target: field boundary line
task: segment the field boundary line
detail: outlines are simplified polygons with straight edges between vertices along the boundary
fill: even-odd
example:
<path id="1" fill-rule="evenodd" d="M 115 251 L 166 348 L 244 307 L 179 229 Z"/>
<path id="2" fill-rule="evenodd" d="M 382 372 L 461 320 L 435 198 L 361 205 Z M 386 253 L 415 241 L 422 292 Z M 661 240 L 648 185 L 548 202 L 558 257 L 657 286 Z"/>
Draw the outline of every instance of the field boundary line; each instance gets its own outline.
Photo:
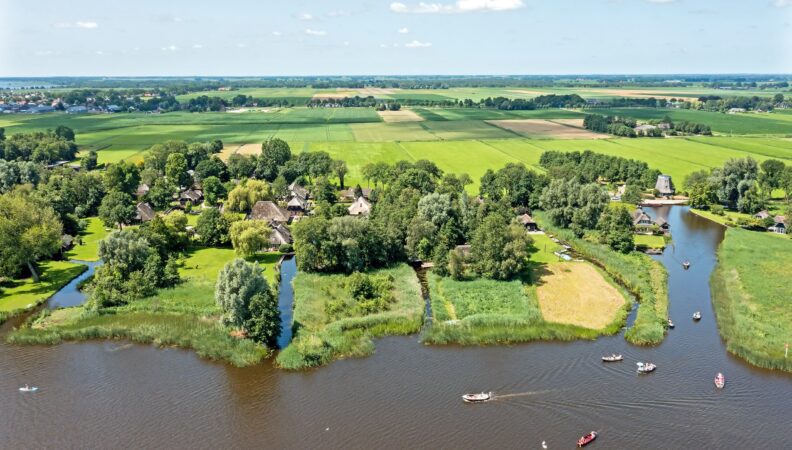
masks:
<path id="1" fill-rule="evenodd" d="M 396 141 L 396 142 L 401 149 L 414 161 L 418 161 L 417 160 L 407 149 L 407 148 L 403 146 L 401 141 Z M 426 141 L 429 142 L 437 142 L 435 141 Z"/>

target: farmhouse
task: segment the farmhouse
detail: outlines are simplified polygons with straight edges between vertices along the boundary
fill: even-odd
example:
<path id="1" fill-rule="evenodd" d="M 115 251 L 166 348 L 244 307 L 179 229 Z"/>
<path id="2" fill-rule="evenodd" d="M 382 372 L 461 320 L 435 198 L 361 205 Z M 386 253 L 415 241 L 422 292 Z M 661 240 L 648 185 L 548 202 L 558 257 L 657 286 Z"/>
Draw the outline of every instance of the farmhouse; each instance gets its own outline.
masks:
<path id="1" fill-rule="evenodd" d="M 642 209 L 639 206 L 633 214 L 633 225 L 636 233 L 647 234 L 652 234 L 658 229 L 667 232 L 669 228 L 669 225 L 667 221 L 664 217 L 659 216 L 654 220 Z"/>
<path id="2" fill-rule="evenodd" d="M 747 112 L 745 108 L 732 108 L 728 110 L 729 115 L 730 114 L 743 113 Z"/>
<path id="3" fill-rule="evenodd" d="M 527 231 L 532 232 L 539 230 L 538 226 L 534 220 L 530 215 L 526 214 L 519 215 L 517 219 L 520 223 Z"/>
<path id="4" fill-rule="evenodd" d="M 136 197 L 141 198 L 148 194 L 149 190 L 150 192 L 150 188 L 146 183 L 139 185 L 136 191 Z"/>
<path id="5" fill-rule="evenodd" d="M 660 196 L 666 197 L 670 197 L 674 195 L 675 191 L 672 180 L 670 175 L 659 175 L 656 184 L 655 189 L 658 191 Z"/>
<path id="6" fill-rule="evenodd" d="M 367 200 L 363 197 L 359 197 L 352 205 L 348 207 L 348 211 L 350 215 L 357 216 L 363 215 L 367 216 L 371 212 L 372 204 Z"/>
<path id="7" fill-rule="evenodd" d="M 308 205 L 306 199 L 298 195 L 294 195 L 287 203 L 287 210 L 291 212 L 299 213 L 303 213 L 308 209 Z"/>
<path id="8" fill-rule="evenodd" d="M 768 231 L 781 234 L 785 234 L 787 229 L 786 222 L 786 217 L 784 216 L 778 215 L 774 217 L 774 223 L 772 226 L 768 227 Z"/>
<path id="9" fill-rule="evenodd" d="M 763 210 L 753 215 L 755 216 L 752 217 L 759 219 L 766 219 L 770 216 L 767 210 Z"/>
<path id="10" fill-rule="evenodd" d="M 283 224 L 278 224 L 273 226 L 270 234 L 269 239 L 270 248 L 274 250 L 283 245 L 288 245 L 294 241 L 290 232 Z"/>
<path id="11" fill-rule="evenodd" d="M 189 202 L 193 207 L 199 204 L 203 201 L 203 195 L 201 190 L 193 189 L 189 189 L 182 191 L 179 195 L 179 202 L 182 206 L 186 206 Z"/>
<path id="12" fill-rule="evenodd" d="M 273 223 L 288 223 L 289 219 L 289 215 L 288 211 L 284 210 L 272 201 L 258 201 L 253 207 L 251 212 L 248 217 L 249 220 L 262 220 Z"/>
<path id="13" fill-rule="evenodd" d="M 637 133 L 644 132 L 656 129 L 657 127 L 653 125 L 648 124 L 644 124 L 642 125 L 636 126 L 634 129 Z"/>
<path id="14" fill-rule="evenodd" d="M 359 196 L 369 199 L 372 191 L 372 189 L 368 188 L 361 188 L 359 194 L 362 195 L 356 195 L 356 189 L 352 188 L 340 191 L 340 195 L 341 199 L 345 201 L 353 201 Z"/>
<path id="15" fill-rule="evenodd" d="M 291 196 L 298 196 L 306 200 L 310 197 L 309 190 L 304 187 L 295 181 L 288 186 L 288 188 Z"/>
<path id="16" fill-rule="evenodd" d="M 136 213 L 135 220 L 141 222 L 147 222 L 152 220 L 156 215 L 154 210 L 149 203 L 138 203 L 136 207 Z"/>

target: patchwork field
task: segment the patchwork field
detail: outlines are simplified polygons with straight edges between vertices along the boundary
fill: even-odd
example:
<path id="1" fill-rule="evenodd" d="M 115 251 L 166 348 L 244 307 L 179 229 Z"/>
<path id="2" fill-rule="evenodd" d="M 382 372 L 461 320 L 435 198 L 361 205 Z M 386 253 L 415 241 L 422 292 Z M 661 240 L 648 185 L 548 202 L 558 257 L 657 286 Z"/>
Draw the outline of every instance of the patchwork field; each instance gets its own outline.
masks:
<path id="1" fill-rule="evenodd" d="M 538 283 L 537 292 L 540 309 L 545 320 L 552 322 L 570 324 L 593 329 L 601 329 L 612 323 L 618 312 L 624 307 L 626 300 L 616 287 L 609 283 L 595 267 L 587 263 L 559 263 L 546 266 L 545 272 L 540 275 Z"/>
<path id="2" fill-rule="evenodd" d="M 386 122 L 392 123 L 393 122 L 412 122 L 423 121 L 424 119 L 412 110 L 406 109 L 402 109 L 397 111 L 391 111 L 387 110 L 383 111 L 378 111 L 379 116 Z"/>
<path id="3" fill-rule="evenodd" d="M 582 123 L 582 119 L 565 119 L 571 121 L 568 126 L 566 123 L 539 119 L 526 119 L 522 120 L 494 120 L 486 122 L 499 127 L 531 138 L 579 139 L 599 139 L 608 138 L 609 135 L 592 132 L 582 128 L 573 125 L 573 124 Z"/>
<path id="4" fill-rule="evenodd" d="M 228 158 L 234 154 L 247 155 L 259 155 L 261 152 L 261 143 L 249 143 L 247 144 L 236 144 L 224 145 L 223 149 L 219 155 L 220 159 L 227 162 Z"/>

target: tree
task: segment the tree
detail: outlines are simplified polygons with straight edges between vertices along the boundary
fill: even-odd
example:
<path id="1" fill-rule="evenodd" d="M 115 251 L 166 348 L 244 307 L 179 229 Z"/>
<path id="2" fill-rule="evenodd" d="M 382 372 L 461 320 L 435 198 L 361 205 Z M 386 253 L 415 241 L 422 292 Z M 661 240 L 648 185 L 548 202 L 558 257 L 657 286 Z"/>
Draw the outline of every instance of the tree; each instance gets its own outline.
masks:
<path id="1" fill-rule="evenodd" d="M 232 223 L 230 227 L 230 238 L 237 255 L 245 257 L 250 256 L 266 248 L 269 240 L 270 229 L 266 221 L 258 220 L 243 220 Z"/>
<path id="2" fill-rule="evenodd" d="M 320 176 L 315 179 L 314 185 L 312 191 L 312 196 L 319 202 L 324 202 L 331 205 L 337 202 L 336 187 L 324 176 Z"/>
<path id="3" fill-rule="evenodd" d="M 265 181 L 250 179 L 237 186 L 228 194 L 228 198 L 225 204 L 229 211 L 236 212 L 249 212 L 257 201 L 269 200 L 273 199 L 272 191 L 270 185 Z"/>
<path id="4" fill-rule="evenodd" d="M 258 294 L 272 295 L 267 282 L 261 273 L 261 268 L 256 264 L 248 263 L 242 259 L 238 258 L 227 263 L 219 273 L 215 288 L 215 300 L 223 311 L 221 320 L 226 325 L 242 328 L 251 316 L 249 307 L 251 299 Z"/>
<path id="5" fill-rule="evenodd" d="M 749 157 L 738 159 L 731 159 L 725 162 L 722 168 L 713 170 L 712 177 L 716 187 L 716 193 L 720 203 L 731 209 L 736 209 L 741 196 L 749 190 L 758 177 L 758 165 L 754 159 Z"/>
<path id="6" fill-rule="evenodd" d="M 187 160 L 184 154 L 180 153 L 173 153 L 168 155 L 165 170 L 165 175 L 170 182 L 179 187 L 188 187 L 192 185 L 188 167 Z"/>
<path id="7" fill-rule="evenodd" d="M 105 171 L 105 183 L 107 191 L 117 191 L 129 194 L 134 194 L 140 184 L 140 170 L 133 164 L 123 161 L 121 162 L 109 165 Z"/>
<path id="8" fill-rule="evenodd" d="M 39 275 L 35 268 L 35 262 L 41 258 L 52 255 L 60 248 L 61 242 L 62 226 L 52 208 L 36 200 L 23 192 L 17 192 L 0 196 L 0 274 L 10 277 L 17 275 L 21 267 L 27 266 L 35 282 L 39 282 Z"/>
<path id="9" fill-rule="evenodd" d="M 94 150 L 90 150 L 86 155 L 82 157 L 81 161 L 81 165 L 83 169 L 90 171 L 96 169 L 97 166 L 98 156 L 97 152 Z"/>
<path id="10" fill-rule="evenodd" d="M 226 196 L 226 191 L 224 186 L 218 177 L 214 176 L 209 176 L 202 181 L 202 185 L 204 197 L 208 205 L 216 205 L 220 200 Z"/>
<path id="11" fill-rule="evenodd" d="M 615 250 L 624 253 L 628 253 L 633 250 L 634 246 L 633 235 L 633 219 L 628 209 L 623 206 L 605 208 L 599 219 L 597 227 L 600 232 L 601 242 L 608 245 Z"/>
<path id="12" fill-rule="evenodd" d="M 147 259 L 154 253 L 147 239 L 136 230 L 127 229 L 110 233 L 107 237 L 99 242 L 99 256 L 106 265 L 111 265 L 118 268 L 127 273 L 138 271 L 144 269 Z"/>
<path id="13" fill-rule="evenodd" d="M 227 244 L 229 241 L 229 228 L 230 226 L 228 221 L 217 208 L 207 208 L 202 212 L 197 221 L 195 230 L 201 243 L 208 246 L 218 246 Z"/>
<path id="14" fill-rule="evenodd" d="M 252 156 L 237 154 L 233 154 L 228 159 L 227 167 L 230 178 L 241 179 L 251 177 L 254 173 L 256 169 L 256 158 Z"/>
<path id="15" fill-rule="evenodd" d="M 277 344 L 277 340 L 281 333 L 281 322 L 278 301 L 277 297 L 271 293 L 267 292 L 261 292 L 254 295 L 250 300 L 248 304 L 249 318 L 244 322 L 243 327 L 246 332 L 247 337 L 253 340 L 264 344 L 273 349 Z"/>
<path id="16" fill-rule="evenodd" d="M 526 269 L 529 255 L 528 251 L 532 241 L 523 227 L 517 224 L 511 224 L 504 218 L 496 213 L 486 217 L 474 233 L 471 243 L 471 268 L 481 276 L 493 279 L 509 279 Z"/>
<path id="17" fill-rule="evenodd" d="M 216 156 L 212 156 L 211 158 L 203 160 L 197 164 L 194 175 L 197 181 L 202 181 L 210 177 L 216 177 L 222 181 L 228 181 L 228 173 L 226 165 L 221 159 Z"/>
<path id="18" fill-rule="evenodd" d="M 118 226 L 120 230 L 124 224 L 130 223 L 134 218 L 136 214 L 136 209 L 132 202 L 132 197 L 124 192 L 118 191 L 111 192 L 103 199 L 99 208 L 99 216 L 106 226 L 111 227 Z"/>
<path id="19" fill-rule="evenodd" d="M 173 195 L 177 192 L 177 188 L 169 179 L 160 177 L 156 179 L 146 195 L 146 200 L 152 205 L 154 209 L 161 210 L 168 208 L 173 200 Z"/>
<path id="20" fill-rule="evenodd" d="M 339 179 L 340 188 L 343 189 L 345 188 L 344 182 L 344 178 L 348 170 L 346 163 L 342 160 L 334 160 L 332 164 L 332 169 L 334 173 Z"/>
<path id="21" fill-rule="evenodd" d="M 280 167 L 286 164 L 292 157 L 291 151 L 288 143 L 281 139 L 277 138 L 273 138 L 262 143 L 262 149 L 261 154 L 257 161 L 256 172 L 257 176 L 268 181 L 273 181 L 278 175 Z"/>
<path id="22" fill-rule="evenodd" d="M 780 188 L 784 171 L 786 166 L 782 161 L 775 159 L 767 159 L 760 164 L 761 172 L 759 175 L 759 181 L 766 198 L 770 197 L 773 189 Z"/>
<path id="23" fill-rule="evenodd" d="M 68 127 L 63 125 L 58 125 L 55 129 L 54 133 L 55 135 L 68 141 L 75 141 L 75 134 L 72 129 Z"/>
<path id="24" fill-rule="evenodd" d="M 554 224 L 558 226 L 572 228 L 580 237 L 585 229 L 593 229 L 596 225 L 602 211 L 607 204 L 608 200 L 607 194 L 595 183 L 581 185 L 574 179 L 567 180 L 555 179 L 543 190 L 540 199 L 540 204 Z"/>
<path id="25" fill-rule="evenodd" d="M 643 191 L 639 185 L 633 184 L 627 185 L 623 194 L 621 197 L 622 202 L 631 204 L 636 205 L 642 202 L 642 193 Z"/>
<path id="26" fill-rule="evenodd" d="M 464 277 L 465 262 L 463 253 L 459 250 L 455 249 L 450 251 L 449 251 L 447 267 L 448 265 L 448 272 L 450 277 L 456 280 L 462 280 Z"/>

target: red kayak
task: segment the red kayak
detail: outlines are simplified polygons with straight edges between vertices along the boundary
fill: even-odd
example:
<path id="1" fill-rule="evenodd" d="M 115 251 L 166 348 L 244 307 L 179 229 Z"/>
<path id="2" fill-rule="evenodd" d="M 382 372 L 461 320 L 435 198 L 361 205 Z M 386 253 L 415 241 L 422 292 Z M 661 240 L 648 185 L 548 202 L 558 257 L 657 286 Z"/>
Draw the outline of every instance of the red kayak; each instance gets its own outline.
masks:
<path id="1" fill-rule="evenodd" d="M 577 445 L 579 447 L 583 447 L 589 444 L 596 439 L 597 435 L 597 432 L 593 431 L 590 432 L 590 433 L 582 437 L 578 440 Z"/>

